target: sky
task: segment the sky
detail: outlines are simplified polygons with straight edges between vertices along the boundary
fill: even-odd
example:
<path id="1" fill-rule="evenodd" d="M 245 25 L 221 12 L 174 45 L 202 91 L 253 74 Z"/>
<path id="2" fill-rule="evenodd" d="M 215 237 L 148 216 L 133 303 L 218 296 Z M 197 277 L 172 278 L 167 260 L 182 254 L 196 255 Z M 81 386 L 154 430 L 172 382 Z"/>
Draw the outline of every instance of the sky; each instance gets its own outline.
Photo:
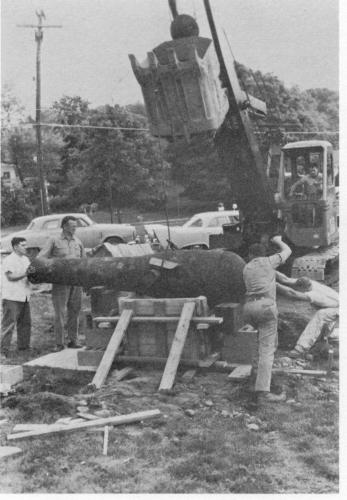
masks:
<path id="1" fill-rule="evenodd" d="M 105 104 L 125 104 L 143 101 L 140 88 L 132 72 L 128 54 L 133 53 L 140 62 L 146 57 L 146 53 L 165 40 L 170 40 L 171 13 L 166 0 L 1 0 L 1 62 L 2 84 L 10 84 L 13 92 L 29 113 L 34 114 L 36 45 L 34 39 L 34 29 L 17 27 L 18 24 L 37 24 L 35 10 L 39 8 L 44 10 L 46 17 L 45 24 L 60 24 L 62 28 L 46 28 L 42 48 L 42 107 L 48 107 L 64 95 L 78 95 L 87 100 L 94 106 Z M 225 30 L 234 55 L 237 60 L 254 70 L 273 73 L 288 85 L 297 85 L 301 88 L 323 87 L 338 90 L 339 36 L 339 0 L 210 0 L 217 24 Z M 202 0 L 177 0 L 178 12 L 193 15 L 199 23 L 201 36 L 210 36 Z"/>

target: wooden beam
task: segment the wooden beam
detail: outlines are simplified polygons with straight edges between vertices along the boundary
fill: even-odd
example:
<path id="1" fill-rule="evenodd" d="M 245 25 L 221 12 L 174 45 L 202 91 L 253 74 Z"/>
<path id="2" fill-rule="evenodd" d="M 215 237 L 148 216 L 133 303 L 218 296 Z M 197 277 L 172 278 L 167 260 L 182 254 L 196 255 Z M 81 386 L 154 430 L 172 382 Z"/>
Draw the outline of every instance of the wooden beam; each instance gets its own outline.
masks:
<path id="1" fill-rule="evenodd" d="M 143 356 L 139 356 L 121 355 L 116 357 L 116 361 L 127 363 L 142 364 L 146 364 L 165 365 L 167 361 L 167 358 L 161 357 Z M 217 361 L 210 367 L 214 371 L 225 372 L 229 372 L 235 368 L 239 366 L 243 366 L 245 364 L 237 363 L 229 363 L 225 361 Z M 199 368 L 200 360 L 184 359 L 180 359 L 180 365 L 191 368 Z"/>
<path id="2" fill-rule="evenodd" d="M 193 316 L 195 308 L 195 302 L 186 302 L 183 307 L 181 315 L 175 334 L 170 351 L 158 391 L 170 390 L 172 388 L 175 378 L 178 366 L 189 328 L 191 319 Z"/>
<path id="3" fill-rule="evenodd" d="M 91 385 L 97 389 L 101 387 L 105 381 L 120 345 L 133 315 L 133 310 L 125 309 L 122 313 L 119 322 L 118 322 L 113 334 L 106 349 L 100 364 L 92 381 Z"/>
<path id="4" fill-rule="evenodd" d="M 12 431 L 13 433 L 30 431 L 36 430 L 40 430 L 48 428 L 49 424 L 36 424 L 28 423 L 26 424 L 16 424 L 12 429 Z"/>
<path id="5" fill-rule="evenodd" d="M 327 371 L 319 370 L 310 370 L 300 369 L 280 368 L 273 368 L 271 373 L 276 373 L 295 374 L 299 375 L 316 376 L 325 376 L 327 375 Z"/>
<path id="6" fill-rule="evenodd" d="M 236 381 L 243 380 L 246 378 L 250 377 L 252 370 L 252 365 L 245 364 L 245 365 L 237 367 L 229 374 L 228 379 Z"/>
<path id="7" fill-rule="evenodd" d="M 120 370 L 117 370 L 115 374 L 115 379 L 116 381 L 120 381 L 124 379 L 126 376 L 132 372 L 133 372 L 133 368 L 131 367 L 126 367 Z"/>
<path id="8" fill-rule="evenodd" d="M 161 323 L 178 322 L 181 318 L 178 316 L 133 316 L 132 322 L 139 322 L 137 323 L 146 322 Z M 223 323 L 223 318 L 214 316 L 202 317 L 194 316 L 191 320 L 192 322 L 197 323 L 212 325 L 218 325 Z M 114 323 L 120 320 L 120 316 L 107 316 L 103 317 L 94 317 L 93 321 L 97 323 L 107 322 Z"/>
<path id="9" fill-rule="evenodd" d="M 66 432 L 71 432 L 76 430 L 87 429 L 92 427 L 110 425 L 121 425 L 144 420 L 158 416 L 161 414 L 160 410 L 156 409 L 140 412 L 132 413 L 125 415 L 116 416 L 72 424 L 59 425 L 53 424 L 44 429 L 18 433 L 8 435 L 6 440 L 11 441 L 31 437 L 38 437 L 44 435 L 49 435 Z"/>

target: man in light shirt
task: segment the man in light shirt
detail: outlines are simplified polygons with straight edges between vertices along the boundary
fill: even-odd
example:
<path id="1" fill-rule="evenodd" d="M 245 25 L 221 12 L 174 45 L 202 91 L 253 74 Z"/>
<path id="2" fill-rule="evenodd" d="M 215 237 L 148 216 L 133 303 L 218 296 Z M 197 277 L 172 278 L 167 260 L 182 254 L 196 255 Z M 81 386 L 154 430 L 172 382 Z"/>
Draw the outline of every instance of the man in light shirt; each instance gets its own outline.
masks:
<path id="1" fill-rule="evenodd" d="M 277 272 L 276 277 L 277 282 L 276 286 L 278 293 L 297 300 L 309 301 L 312 305 L 318 309 L 300 336 L 294 348 L 289 354 L 290 357 L 295 358 L 303 357 L 305 353 L 311 349 L 311 348 L 319 338 L 325 329 L 330 336 L 339 317 L 339 294 L 331 288 L 325 285 L 305 277 L 295 279 L 289 278 L 281 273 Z"/>
<path id="2" fill-rule="evenodd" d="M 26 255 L 26 242 L 25 238 L 19 237 L 14 237 L 11 241 L 13 252 L 3 260 L 2 267 L 2 306 L 3 310 L 1 334 L 1 353 L 6 357 L 9 353 L 12 338 L 15 328 L 17 329 L 17 344 L 18 350 L 26 350 L 30 348 L 31 326 L 31 317 L 29 304 L 31 289 L 26 273 L 30 263 L 29 259 Z"/>
<path id="3" fill-rule="evenodd" d="M 52 300 L 55 314 L 54 327 L 56 343 L 54 351 L 57 352 L 64 349 L 64 331 L 65 315 L 67 312 L 67 324 L 68 342 L 67 347 L 72 348 L 78 348 L 82 346 L 77 343 L 79 320 L 79 315 L 81 308 L 82 292 L 82 288 L 77 286 L 68 286 L 57 284 L 52 284 Z M 47 242 L 38 255 L 38 258 L 81 258 L 86 256 L 82 242 L 74 235 L 77 227 L 77 219 L 73 216 L 64 216 L 61 223 L 62 231 L 60 235 L 51 237 Z"/>
<path id="4" fill-rule="evenodd" d="M 284 400 L 286 396 L 271 393 L 270 388 L 273 362 L 278 340 L 278 313 L 276 301 L 276 273 L 275 269 L 287 260 L 291 254 L 291 249 L 282 241 L 281 236 L 274 236 L 271 240 L 278 248 L 278 252 L 266 257 L 266 248 L 261 243 L 256 243 L 250 246 L 249 253 L 249 261 L 242 272 L 246 289 L 245 303 L 243 310 L 244 320 L 258 330 L 258 359 L 253 362 L 258 365 L 255 383 L 255 392 L 258 403 L 277 402 Z"/>

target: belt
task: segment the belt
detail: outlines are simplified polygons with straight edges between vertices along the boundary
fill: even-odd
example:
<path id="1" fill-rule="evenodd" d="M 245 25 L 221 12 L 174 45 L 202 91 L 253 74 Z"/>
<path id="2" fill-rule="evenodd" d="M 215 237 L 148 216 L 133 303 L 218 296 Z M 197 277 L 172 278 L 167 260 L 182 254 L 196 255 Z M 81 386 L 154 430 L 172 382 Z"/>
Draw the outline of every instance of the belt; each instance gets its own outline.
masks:
<path id="1" fill-rule="evenodd" d="M 266 298 L 270 298 L 263 295 L 251 295 L 246 297 L 246 301 L 255 301 L 260 300 Z"/>

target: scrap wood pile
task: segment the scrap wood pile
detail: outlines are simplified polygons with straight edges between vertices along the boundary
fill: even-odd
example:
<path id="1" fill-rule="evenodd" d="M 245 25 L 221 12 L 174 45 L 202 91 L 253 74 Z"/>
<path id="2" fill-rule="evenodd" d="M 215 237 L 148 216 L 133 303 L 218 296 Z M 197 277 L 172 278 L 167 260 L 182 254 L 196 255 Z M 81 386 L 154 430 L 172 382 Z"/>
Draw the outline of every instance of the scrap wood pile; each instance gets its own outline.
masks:
<path id="1" fill-rule="evenodd" d="M 159 409 L 145 409 L 141 411 L 129 411 L 129 407 L 123 412 L 115 410 L 101 401 L 94 394 L 91 399 L 86 395 L 67 396 L 46 392 L 39 392 L 33 394 L 12 396 L 5 401 L 4 408 L 8 407 L 12 409 L 18 408 L 16 421 L 20 417 L 27 421 L 23 423 L 18 423 L 12 426 L 7 438 L 8 442 L 16 441 L 27 438 L 37 438 L 78 431 L 99 430 L 104 432 L 103 454 L 107 454 L 107 446 L 110 429 L 115 426 L 137 423 L 142 423 L 147 420 L 157 418 L 162 415 Z M 59 418 L 52 423 L 32 423 L 28 420 L 31 415 L 33 421 L 58 414 L 55 410 L 66 416 Z M 18 452 L 10 447 L 0 447 L 0 456 L 2 451 L 7 454 Z M 99 394 L 100 399 L 104 399 L 105 394 Z M 119 371 L 114 375 L 118 375 L 123 371 Z M 8 419 L 4 419 L 4 423 L 8 423 Z"/>
<path id="2" fill-rule="evenodd" d="M 59 421 L 53 424 L 29 424 L 17 425 L 12 429 L 12 433 L 7 436 L 7 441 L 12 441 L 26 438 L 63 433 L 86 429 L 96 427 L 114 426 L 136 422 L 140 422 L 147 419 L 158 417 L 162 413 L 157 409 L 145 411 L 102 418 L 95 417 L 91 414 L 87 413 L 81 413 L 81 418 L 77 419 L 65 419 L 63 422 Z"/>

